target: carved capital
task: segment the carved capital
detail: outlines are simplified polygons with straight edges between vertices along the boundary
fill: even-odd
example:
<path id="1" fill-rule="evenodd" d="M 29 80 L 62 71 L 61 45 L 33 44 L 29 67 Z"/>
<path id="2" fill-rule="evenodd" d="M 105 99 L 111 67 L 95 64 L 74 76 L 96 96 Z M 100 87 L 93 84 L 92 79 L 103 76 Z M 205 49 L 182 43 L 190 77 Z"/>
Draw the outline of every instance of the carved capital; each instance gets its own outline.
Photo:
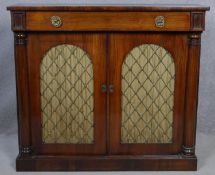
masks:
<path id="1" fill-rule="evenodd" d="M 183 146 L 182 149 L 182 153 L 184 157 L 194 157 L 195 155 L 195 146 L 191 147 L 189 147 Z"/>
<path id="2" fill-rule="evenodd" d="M 25 33 L 21 32 L 17 33 L 15 33 L 15 44 L 19 45 L 23 45 L 26 44 L 27 39 L 27 35 Z"/>
<path id="3" fill-rule="evenodd" d="M 201 45 L 201 34 L 199 33 L 191 33 L 193 34 L 189 34 L 188 39 L 189 37 L 189 45 L 193 46 L 197 46 Z"/>
<path id="4" fill-rule="evenodd" d="M 32 154 L 33 151 L 31 147 L 29 146 L 24 146 L 26 147 L 21 147 L 19 151 L 22 156 L 27 156 L 31 154 Z"/>

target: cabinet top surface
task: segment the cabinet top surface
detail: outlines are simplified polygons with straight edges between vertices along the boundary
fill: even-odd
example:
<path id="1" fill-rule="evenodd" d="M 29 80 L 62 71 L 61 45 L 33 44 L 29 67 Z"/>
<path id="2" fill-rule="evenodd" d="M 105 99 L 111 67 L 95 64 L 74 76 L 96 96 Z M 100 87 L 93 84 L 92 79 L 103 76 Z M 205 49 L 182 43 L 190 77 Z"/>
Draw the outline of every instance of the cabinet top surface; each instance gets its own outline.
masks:
<path id="1" fill-rule="evenodd" d="M 205 11 L 210 9 L 210 7 L 209 6 L 205 6 L 193 4 L 155 4 L 126 4 L 105 4 L 107 5 L 101 4 L 47 4 L 43 3 L 37 4 L 29 4 L 25 3 L 27 4 L 17 4 L 7 7 L 8 10 L 15 11 Z"/>

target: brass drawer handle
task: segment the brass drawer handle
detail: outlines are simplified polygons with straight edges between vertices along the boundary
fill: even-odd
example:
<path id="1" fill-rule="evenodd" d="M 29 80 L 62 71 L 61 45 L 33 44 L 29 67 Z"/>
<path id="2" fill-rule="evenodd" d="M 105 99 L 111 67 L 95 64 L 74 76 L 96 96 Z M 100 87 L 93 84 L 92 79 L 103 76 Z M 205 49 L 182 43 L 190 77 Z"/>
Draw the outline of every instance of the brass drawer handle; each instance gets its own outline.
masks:
<path id="1" fill-rule="evenodd" d="M 58 16 L 53 16 L 49 19 L 51 20 L 51 24 L 55 27 L 60 27 L 62 25 L 62 21 L 60 17 Z"/>
<path id="2" fill-rule="evenodd" d="M 155 19 L 155 23 L 156 27 L 161 28 L 165 26 L 165 20 L 164 16 L 157 16 Z"/>

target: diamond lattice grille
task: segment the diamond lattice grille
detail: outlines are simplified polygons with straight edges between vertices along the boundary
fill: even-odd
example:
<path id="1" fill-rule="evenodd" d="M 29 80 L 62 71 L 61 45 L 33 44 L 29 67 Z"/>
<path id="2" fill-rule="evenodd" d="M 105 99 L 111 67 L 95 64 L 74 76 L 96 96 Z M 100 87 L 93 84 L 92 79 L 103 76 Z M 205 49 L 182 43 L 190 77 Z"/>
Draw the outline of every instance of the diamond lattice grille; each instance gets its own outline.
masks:
<path id="1" fill-rule="evenodd" d="M 173 123 L 174 86 L 175 82 L 175 68 L 173 60 L 169 52 L 157 45 L 151 44 L 143 44 L 130 51 L 123 63 L 122 68 L 122 80 L 121 85 L 122 97 L 122 101 L 121 105 L 122 109 L 121 136 L 121 143 L 172 143 Z"/>
<path id="2" fill-rule="evenodd" d="M 94 105 L 93 96 L 93 66 L 89 57 L 81 48 L 71 45 L 64 44 L 54 47 L 48 51 L 42 60 L 40 68 L 40 81 L 41 103 L 42 125 L 42 139 L 44 143 L 93 143 L 93 109 Z"/>

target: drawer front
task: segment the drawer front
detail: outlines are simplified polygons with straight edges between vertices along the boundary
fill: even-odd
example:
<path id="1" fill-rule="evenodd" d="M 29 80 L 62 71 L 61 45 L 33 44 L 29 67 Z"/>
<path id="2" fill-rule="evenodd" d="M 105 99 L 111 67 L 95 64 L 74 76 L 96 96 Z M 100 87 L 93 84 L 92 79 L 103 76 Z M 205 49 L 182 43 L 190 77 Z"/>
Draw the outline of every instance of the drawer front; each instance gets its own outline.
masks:
<path id="1" fill-rule="evenodd" d="M 26 29 L 30 31 L 190 31 L 190 12 L 27 12 L 26 17 Z"/>

